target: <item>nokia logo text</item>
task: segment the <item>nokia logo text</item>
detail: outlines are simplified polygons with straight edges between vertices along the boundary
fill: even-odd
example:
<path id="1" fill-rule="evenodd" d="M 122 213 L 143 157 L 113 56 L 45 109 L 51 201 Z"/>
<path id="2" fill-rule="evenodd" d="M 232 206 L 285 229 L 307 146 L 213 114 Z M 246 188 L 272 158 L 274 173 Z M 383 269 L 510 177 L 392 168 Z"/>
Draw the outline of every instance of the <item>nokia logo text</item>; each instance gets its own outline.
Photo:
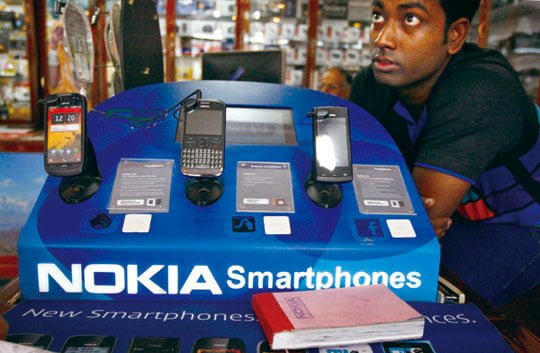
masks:
<path id="1" fill-rule="evenodd" d="M 89 264 L 83 268 L 82 264 L 71 264 L 71 276 L 67 276 L 53 263 L 38 263 L 38 287 L 40 293 L 49 293 L 51 279 L 67 293 L 81 293 L 85 291 L 92 294 L 119 294 L 124 292 L 128 294 L 139 294 L 140 288 L 144 286 L 151 294 L 161 295 L 165 294 L 174 295 L 178 294 L 189 295 L 195 290 L 207 291 L 214 295 L 221 295 L 222 291 L 208 266 L 194 266 L 181 287 L 179 286 L 178 265 L 151 265 L 141 270 L 137 264 L 123 266 L 116 264 Z M 164 288 L 155 283 L 154 276 L 165 275 L 167 279 L 167 286 Z M 107 278 L 106 283 L 100 283 L 101 278 Z"/>

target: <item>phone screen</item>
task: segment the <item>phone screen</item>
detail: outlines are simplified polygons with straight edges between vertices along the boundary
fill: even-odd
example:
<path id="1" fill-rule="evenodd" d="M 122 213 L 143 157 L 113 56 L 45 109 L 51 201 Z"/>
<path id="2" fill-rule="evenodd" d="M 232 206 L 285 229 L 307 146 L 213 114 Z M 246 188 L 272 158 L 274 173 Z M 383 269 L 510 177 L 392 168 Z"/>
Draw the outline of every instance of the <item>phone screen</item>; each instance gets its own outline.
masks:
<path id="1" fill-rule="evenodd" d="M 318 133 L 316 138 L 317 158 L 318 165 L 323 168 L 332 171 L 339 167 L 345 167 L 349 166 L 350 160 L 347 134 L 348 134 L 346 117 L 333 117 L 332 118 L 320 119 L 317 120 L 318 128 Z"/>
<path id="2" fill-rule="evenodd" d="M 216 136 L 221 135 L 223 130 L 222 123 L 222 111 L 198 109 L 199 110 L 188 113 L 188 116 L 186 120 L 185 131 L 184 133 L 188 135 L 211 135 Z"/>
<path id="3" fill-rule="evenodd" d="M 243 353 L 239 350 L 235 349 L 199 349 L 198 348 L 197 353 Z"/>
<path id="4" fill-rule="evenodd" d="M 80 163 L 82 160 L 82 123 L 83 108 L 80 106 L 70 107 L 49 107 L 48 111 L 47 150 L 47 163 L 52 164 L 57 164 Z"/>

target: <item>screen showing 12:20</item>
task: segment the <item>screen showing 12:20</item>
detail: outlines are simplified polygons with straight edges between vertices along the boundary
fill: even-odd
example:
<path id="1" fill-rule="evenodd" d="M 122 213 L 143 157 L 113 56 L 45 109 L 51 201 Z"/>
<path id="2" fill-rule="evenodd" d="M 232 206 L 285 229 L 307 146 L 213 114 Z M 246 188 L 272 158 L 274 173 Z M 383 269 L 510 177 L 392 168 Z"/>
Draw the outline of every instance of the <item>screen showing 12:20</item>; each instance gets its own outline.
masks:
<path id="1" fill-rule="evenodd" d="M 81 162 L 81 151 L 82 139 L 81 135 L 82 125 L 82 107 L 73 107 L 71 108 L 50 108 L 48 115 L 47 159 L 48 163 L 76 163 Z"/>

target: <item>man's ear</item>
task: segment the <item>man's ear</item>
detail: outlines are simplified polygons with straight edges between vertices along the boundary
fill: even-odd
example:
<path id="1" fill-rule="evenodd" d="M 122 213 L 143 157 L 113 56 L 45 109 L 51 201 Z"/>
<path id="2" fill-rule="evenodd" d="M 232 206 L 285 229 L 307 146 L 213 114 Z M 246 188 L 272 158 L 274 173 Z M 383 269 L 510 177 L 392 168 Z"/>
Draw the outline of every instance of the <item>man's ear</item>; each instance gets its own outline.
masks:
<path id="1" fill-rule="evenodd" d="M 452 23 L 449 27 L 447 33 L 448 54 L 453 55 L 457 53 L 461 49 L 467 38 L 469 33 L 470 23 L 468 19 L 464 18 L 460 18 Z"/>

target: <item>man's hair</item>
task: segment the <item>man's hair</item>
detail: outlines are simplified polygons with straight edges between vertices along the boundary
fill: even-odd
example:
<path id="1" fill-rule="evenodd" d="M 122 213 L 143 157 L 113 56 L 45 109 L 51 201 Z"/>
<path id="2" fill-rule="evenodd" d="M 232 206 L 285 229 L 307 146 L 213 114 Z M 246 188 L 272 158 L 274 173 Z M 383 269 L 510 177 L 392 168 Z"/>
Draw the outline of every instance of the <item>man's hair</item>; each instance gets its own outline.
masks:
<path id="1" fill-rule="evenodd" d="M 446 19 L 446 29 L 455 21 L 460 18 L 467 18 L 470 22 L 474 16 L 480 5 L 481 0 L 439 0 L 442 7 L 445 13 Z"/>

